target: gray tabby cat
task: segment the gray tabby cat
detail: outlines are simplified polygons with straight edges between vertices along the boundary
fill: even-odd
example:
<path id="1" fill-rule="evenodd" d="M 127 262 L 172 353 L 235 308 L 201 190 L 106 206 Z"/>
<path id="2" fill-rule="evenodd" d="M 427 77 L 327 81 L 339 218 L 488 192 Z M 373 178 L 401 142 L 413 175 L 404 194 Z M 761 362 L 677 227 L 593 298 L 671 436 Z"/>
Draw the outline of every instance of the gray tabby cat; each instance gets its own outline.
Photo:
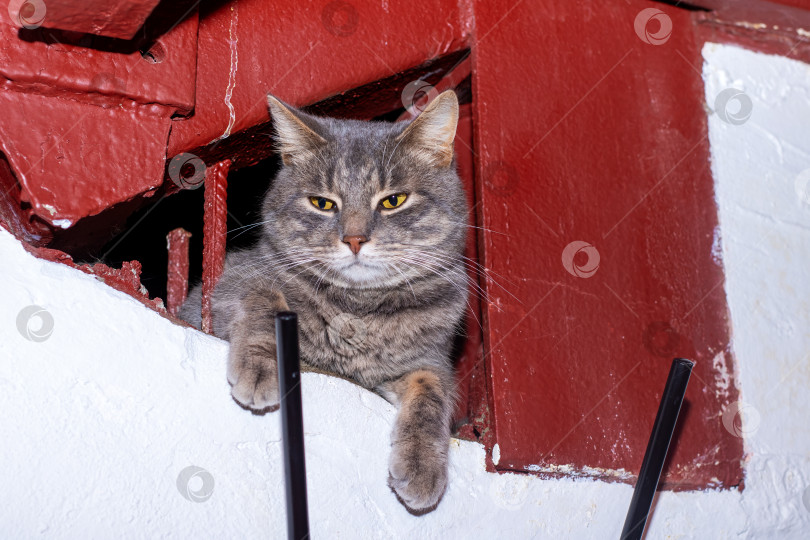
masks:
<path id="1" fill-rule="evenodd" d="M 235 400 L 252 410 L 265 410 L 279 403 L 274 326 L 274 315 L 286 309 L 299 313 L 301 360 L 309 367 L 343 376 L 381 394 L 398 407 L 389 466 L 389 485 L 413 513 L 424 513 L 436 506 L 446 488 L 451 415 L 454 408 L 454 376 L 449 357 L 453 340 L 467 305 L 467 279 L 463 254 L 467 224 L 467 205 L 461 182 L 455 171 L 453 144 L 458 118 L 457 95 L 450 91 L 440 95 L 410 124 L 342 120 L 315 117 L 291 108 L 269 95 L 268 100 L 283 164 L 264 201 L 261 240 L 253 249 L 228 254 L 225 271 L 212 297 L 214 334 L 230 342 L 227 374 Z M 196 326 L 200 325 L 200 289 L 196 288 L 183 307 L 181 316 Z"/>

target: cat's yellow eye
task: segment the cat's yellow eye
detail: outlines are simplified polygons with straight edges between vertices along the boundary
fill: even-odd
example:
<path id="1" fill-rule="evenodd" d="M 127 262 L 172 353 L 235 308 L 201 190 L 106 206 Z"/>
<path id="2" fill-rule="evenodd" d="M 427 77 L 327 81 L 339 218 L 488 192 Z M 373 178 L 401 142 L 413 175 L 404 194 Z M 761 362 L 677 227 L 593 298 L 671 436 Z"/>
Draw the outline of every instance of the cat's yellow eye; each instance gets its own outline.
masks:
<path id="1" fill-rule="evenodd" d="M 324 211 L 329 211 L 335 209 L 335 203 L 327 198 L 321 197 L 317 197 L 313 196 L 308 199 L 317 208 Z"/>
<path id="2" fill-rule="evenodd" d="M 396 208 L 400 206 L 405 202 L 407 198 L 407 194 L 402 193 L 398 194 L 391 195 L 383 199 L 380 203 L 383 208 L 388 209 L 392 209 Z"/>

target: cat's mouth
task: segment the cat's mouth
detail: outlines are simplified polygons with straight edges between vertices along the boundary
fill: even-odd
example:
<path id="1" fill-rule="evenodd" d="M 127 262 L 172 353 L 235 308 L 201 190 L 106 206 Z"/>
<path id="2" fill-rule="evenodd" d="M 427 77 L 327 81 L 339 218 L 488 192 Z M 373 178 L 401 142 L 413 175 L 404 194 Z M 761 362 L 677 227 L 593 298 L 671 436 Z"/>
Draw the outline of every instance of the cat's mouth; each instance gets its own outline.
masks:
<path id="1" fill-rule="evenodd" d="M 365 284 L 376 283 L 389 277 L 389 271 L 385 266 L 375 263 L 364 258 L 354 256 L 338 268 L 339 274 L 345 279 L 355 284 Z"/>

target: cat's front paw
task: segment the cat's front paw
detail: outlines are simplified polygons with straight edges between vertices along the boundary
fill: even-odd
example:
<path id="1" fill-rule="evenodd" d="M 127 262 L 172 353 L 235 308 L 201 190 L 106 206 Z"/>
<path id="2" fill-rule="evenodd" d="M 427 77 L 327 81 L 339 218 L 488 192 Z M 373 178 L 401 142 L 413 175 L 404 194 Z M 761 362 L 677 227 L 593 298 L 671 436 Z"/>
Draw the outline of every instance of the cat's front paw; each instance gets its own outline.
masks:
<path id="1" fill-rule="evenodd" d="M 228 380 L 232 387 L 231 392 L 234 399 L 240 404 L 255 411 L 273 410 L 279 406 L 279 391 L 277 369 L 274 360 L 249 358 L 247 359 L 234 359 L 229 362 L 228 373 Z"/>
<path id="2" fill-rule="evenodd" d="M 408 510 L 415 514 L 419 515 L 429 512 L 435 508 L 445 491 L 448 477 L 447 448 L 437 442 L 415 441 L 399 442 L 394 445 L 389 464 L 389 484 Z"/>

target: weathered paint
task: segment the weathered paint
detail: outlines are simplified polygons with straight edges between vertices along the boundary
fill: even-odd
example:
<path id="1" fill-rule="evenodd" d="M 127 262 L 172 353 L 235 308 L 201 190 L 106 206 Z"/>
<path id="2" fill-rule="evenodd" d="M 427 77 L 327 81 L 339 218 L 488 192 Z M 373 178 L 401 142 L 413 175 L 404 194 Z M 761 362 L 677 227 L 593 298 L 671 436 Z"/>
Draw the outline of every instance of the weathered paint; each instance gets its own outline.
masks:
<path id="1" fill-rule="evenodd" d="M 500 453 L 498 469 L 541 472 L 564 466 L 563 474 L 587 470 L 606 480 L 623 479 L 639 469 L 671 359 L 681 355 L 697 362 L 663 482 L 670 487 L 738 486 L 741 481 L 742 444 L 718 422 L 724 405 L 737 398 L 734 384 L 719 398 L 712 363 L 719 352 L 732 367 L 722 269 L 712 259 L 712 233 L 717 223 L 710 172 L 698 44 L 694 40 L 690 12 L 661 6 L 674 26 L 668 42 L 658 46 L 646 43 L 634 32 L 634 20 L 648 2 L 574 4 L 545 1 L 518 4 L 507 15 L 499 4 L 476 2 L 476 42 L 472 49 L 474 110 L 484 260 L 493 273 L 487 281 L 490 301 L 484 305 L 486 356 L 491 375 L 493 426 Z"/>
<path id="2" fill-rule="evenodd" d="M 211 296 L 217 283 L 223 272 L 226 252 L 227 216 L 227 178 L 230 167 L 232 161 L 226 159 L 208 167 L 205 174 L 204 225 L 203 231 L 204 237 L 202 289 L 202 331 L 212 334 L 213 328 L 211 301 Z"/>
<path id="3" fill-rule="evenodd" d="M 41 24 L 50 28 L 93 34 L 126 40 L 131 39 L 145 21 L 160 0 L 85 0 L 78 2 L 73 0 L 34 0 L 11 0 L 9 13 L 16 16 L 27 7 L 30 12 L 41 6 L 44 12 Z"/>
<path id="4" fill-rule="evenodd" d="M 180 308 L 187 298 L 189 275 L 189 239 L 192 234 L 181 228 L 176 228 L 167 235 L 168 264 L 167 281 L 167 292 L 166 305 L 169 313 L 176 316 Z"/>

